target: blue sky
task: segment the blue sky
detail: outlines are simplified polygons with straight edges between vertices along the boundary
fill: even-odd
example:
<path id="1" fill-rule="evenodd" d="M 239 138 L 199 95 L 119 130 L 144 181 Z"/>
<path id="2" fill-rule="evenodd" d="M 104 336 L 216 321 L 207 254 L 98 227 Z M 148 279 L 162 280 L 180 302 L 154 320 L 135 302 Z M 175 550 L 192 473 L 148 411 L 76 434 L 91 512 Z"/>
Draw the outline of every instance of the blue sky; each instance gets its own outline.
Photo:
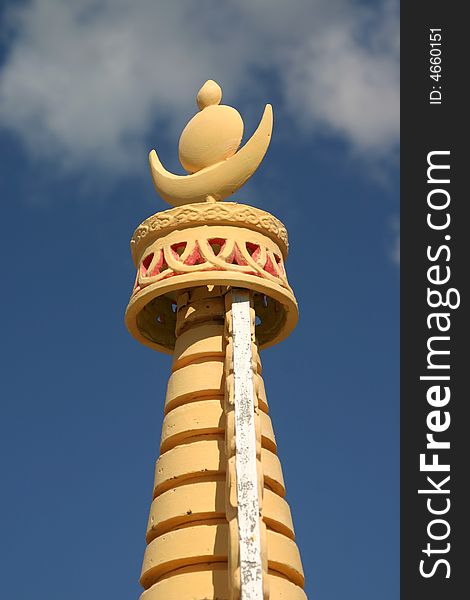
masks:
<path id="1" fill-rule="evenodd" d="M 398 326 L 398 32 L 395 2 L 312 1 L 228 2 L 215 8 L 212 2 L 130 2 L 41 0 L 5 4 L 0 64 L 0 129 L 3 267 L 2 396 L 2 533 L 3 595 L 14 600 L 83 600 L 91 598 L 137 598 L 155 459 L 158 451 L 169 358 L 138 345 L 126 332 L 122 319 L 134 278 L 128 240 L 141 220 L 168 206 L 154 193 L 147 167 L 147 150 L 156 147 L 166 166 L 176 172 L 178 134 L 196 110 L 194 95 L 207 78 L 216 79 L 224 89 L 224 102 L 239 108 L 250 136 L 266 102 L 274 104 L 275 126 L 271 147 L 257 174 L 233 199 L 271 211 L 287 225 L 291 241 L 286 270 L 300 306 L 300 324 L 288 340 L 262 354 L 268 397 L 310 598 L 333 600 L 345 597 L 388 600 L 398 598 L 399 473 Z"/>

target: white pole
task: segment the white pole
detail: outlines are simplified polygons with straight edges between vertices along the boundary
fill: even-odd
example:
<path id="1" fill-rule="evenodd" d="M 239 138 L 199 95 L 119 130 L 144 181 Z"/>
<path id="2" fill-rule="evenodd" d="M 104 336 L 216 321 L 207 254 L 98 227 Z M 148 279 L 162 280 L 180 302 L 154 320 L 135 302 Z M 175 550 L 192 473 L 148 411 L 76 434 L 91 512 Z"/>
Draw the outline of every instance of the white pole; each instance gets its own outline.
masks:
<path id="1" fill-rule="evenodd" d="M 250 314 L 250 295 L 247 290 L 233 289 L 232 294 L 233 358 L 234 384 L 235 435 L 236 441 L 236 467 L 239 545 L 241 584 L 241 600 L 263 600 L 263 596 L 259 506 L 254 409 L 254 396 L 252 362 L 251 315 Z"/>

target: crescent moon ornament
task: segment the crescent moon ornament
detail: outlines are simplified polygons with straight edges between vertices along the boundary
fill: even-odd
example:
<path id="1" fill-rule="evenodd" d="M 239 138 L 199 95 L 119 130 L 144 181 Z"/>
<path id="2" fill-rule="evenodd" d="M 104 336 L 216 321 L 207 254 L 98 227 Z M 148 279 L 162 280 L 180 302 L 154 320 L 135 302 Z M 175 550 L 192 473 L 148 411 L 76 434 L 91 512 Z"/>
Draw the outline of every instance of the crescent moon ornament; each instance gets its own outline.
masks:
<path id="1" fill-rule="evenodd" d="M 250 139 L 238 151 L 243 133 L 243 121 L 238 112 L 230 106 L 220 105 L 222 91 L 216 82 L 208 80 L 197 94 L 197 101 L 200 111 L 190 121 L 182 132 L 179 144 L 179 158 L 188 175 L 175 175 L 164 168 L 155 150 L 150 151 L 149 159 L 152 178 L 157 192 L 167 202 L 174 207 L 192 203 L 221 201 L 235 192 L 252 176 L 262 161 L 270 143 L 273 123 L 272 105 L 267 104 L 258 127 Z"/>

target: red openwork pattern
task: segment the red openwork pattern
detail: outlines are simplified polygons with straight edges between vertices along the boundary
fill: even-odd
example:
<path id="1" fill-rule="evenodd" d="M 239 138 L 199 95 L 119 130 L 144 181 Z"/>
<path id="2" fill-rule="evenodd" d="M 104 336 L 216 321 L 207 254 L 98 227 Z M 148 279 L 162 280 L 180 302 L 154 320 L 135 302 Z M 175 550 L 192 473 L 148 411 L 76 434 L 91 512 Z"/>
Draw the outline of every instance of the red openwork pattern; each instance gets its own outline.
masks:
<path id="1" fill-rule="evenodd" d="M 233 271 L 265 278 L 288 288 L 283 262 L 280 254 L 260 243 L 249 241 L 243 241 L 226 238 L 213 237 L 179 241 L 166 246 L 158 241 L 153 244 L 141 260 L 134 292 L 139 291 L 143 287 L 167 278 L 194 272 L 215 271 Z"/>

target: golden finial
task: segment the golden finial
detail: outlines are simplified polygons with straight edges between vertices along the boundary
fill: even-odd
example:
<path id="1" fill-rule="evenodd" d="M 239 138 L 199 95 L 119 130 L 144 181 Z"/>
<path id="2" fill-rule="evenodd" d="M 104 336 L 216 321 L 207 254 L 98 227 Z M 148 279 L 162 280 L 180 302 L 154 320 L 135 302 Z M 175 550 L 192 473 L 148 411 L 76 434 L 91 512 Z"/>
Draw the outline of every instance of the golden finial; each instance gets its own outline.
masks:
<path id="1" fill-rule="evenodd" d="M 200 111 L 209 106 L 216 105 L 220 104 L 222 97 L 222 89 L 216 82 L 212 80 L 208 80 L 201 88 L 198 93 L 196 97 L 196 101 Z"/>
<path id="2" fill-rule="evenodd" d="M 179 143 L 179 156 L 181 164 L 189 174 L 185 176 L 174 175 L 166 170 L 161 163 L 155 150 L 151 151 L 149 157 L 152 176 L 157 191 L 170 205 L 177 206 L 190 203 L 222 200 L 237 191 L 254 173 L 263 159 L 269 145 L 272 131 L 272 107 L 267 103 L 260 123 L 253 135 L 243 147 L 239 150 L 244 128 L 243 121 L 237 110 L 229 106 L 221 105 L 222 91 L 219 85 L 213 80 L 208 80 L 199 90 L 196 99 L 200 111 L 191 119 L 182 132 Z"/>
<path id="3" fill-rule="evenodd" d="M 179 158 L 182 165 L 188 173 L 193 173 L 221 162 L 234 155 L 240 146 L 244 128 L 243 121 L 238 111 L 229 106 L 221 105 L 222 91 L 219 85 L 212 80 L 208 80 L 199 91 L 196 98 L 200 112 L 193 117 L 186 126 L 181 135 L 179 143 Z"/>

